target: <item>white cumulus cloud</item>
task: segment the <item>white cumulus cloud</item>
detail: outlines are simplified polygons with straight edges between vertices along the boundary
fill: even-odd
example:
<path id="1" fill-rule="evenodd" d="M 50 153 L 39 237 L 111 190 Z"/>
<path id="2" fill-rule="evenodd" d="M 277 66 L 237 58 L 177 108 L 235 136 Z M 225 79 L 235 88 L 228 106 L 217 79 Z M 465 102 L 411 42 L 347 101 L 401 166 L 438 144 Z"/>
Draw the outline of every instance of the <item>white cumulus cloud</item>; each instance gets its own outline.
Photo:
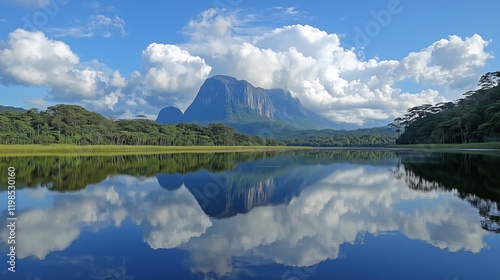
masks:
<path id="1" fill-rule="evenodd" d="M 492 56 L 485 50 L 489 42 L 477 34 L 464 38 L 454 36 L 431 43 L 427 48 L 411 53 L 399 60 L 382 60 L 378 58 L 364 59 L 355 54 L 360 50 L 343 48 L 339 36 L 308 25 L 289 25 L 249 36 L 245 29 L 246 20 L 239 20 L 235 14 L 211 9 L 202 13 L 196 20 L 191 20 L 186 28 L 190 41 L 183 46 L 193 54 L 204 58 L 213 68 L 211 73 L 231 75 L 248 81 L 257 86 L 268 88 L 287 88 L 307 107 L 335 121 L 362 125 L 372 121 L 388 121 L 401 114 L 409 107 L 427 103 L 437 103 L 445 100 L 444 94 L 436 88 L 473 87 L 480 74 L 480 70 Z M 408 92 L 398 87 L 398 82 L 413 81 L 425 88 L 417 92 Z"/>
<path id="2" fill-rule="evenodd" d="M 457 36 L 450 36 L 449 39 L 442 39 L 434 43 L 428 47 L 418 52 L 411 52 L 408 56 L 401 60 L 401 66 L 397 70 L 401 71 L 401 79 L 407 78 L 411 78 L 418 82 L 425 82 L 440 85 L 452 85 L 459 82 L 462 79 L 467 79 L 472 76 L 474 77 L 478 68 L 485 66 L 488 59 L 492 58 L 492 55 L 484 51 L 489 42 L 484 40 L 480 35 L 474 34 L 473 36 L 463 39 Z"/>
<path id="3" fill-rule="evenodd" d="M 306 106 L 335 121 L 362 124 L 368 121 L 390 119 L 402 113 L 406 108 L 424 103 L 436 103 L 445 100 L 441 94 L 435 95 L 436 91 L 432 86 L 453 86 L 459 84 L 463 86 L 464 79 L 468 79 L 470 86 L 477 79 L 479 70 L 492 56 L 484 50 L 489 43 L 476 34 L 464 39 L 452 35 L 449 40 L 443 39 L 420 51 L 411 53 L 401 60 L 380 60 L 376 58 L 364 60 L 357 56 L 353 49 L 342 48 L 339 35 L 331 34 L 314 27 L 305 25 L 292 25 L 276 29 L 254 38 L 254 41 L 241 43 L 237 40 L 232 40 L 234 44 L 228 45 L 226 51 L 217 50 L 217 54 L 224 53 L 223 59 L 215 60 L 213 72 L 233 75 L 259 86 L 268 88 L 279 87 L 289 89 Z M 406 80 L 413 80 L 418 83 L 423 83 L 430 87 L 420 92 L 405 92 L 398 87 L 397 83 Z M 210 50 L 205 50 L 204 55 L 211 55 Z"/>
<path id="4" fill-rule="evenodd" d="M 200 82 L 204 80 L 211 71 L 211 67 L 207 65 L 203 59 L 197 56 L 192 56 L 188 51 L 184 50 L 177 46 L 173 45 L 153 43 L 144 50 L 142 56 L 142 73 L 145 85 L 150 89 L 154 91 L 169 92 L 175 92 L 195 88 L 201 85 Z"/>
<path id="5" fill-rule="evenodd" d="M 212 67 L 207 64 L 203 58 L 194 55 L 179 46 L 167 44 L 155 43 L 151 43 L 142 53 L 141 69 L 133 72 L 130 78 L 126 81 L 120 79 L 120 85 L 125 85 L 122 91 L 110 93 L 102 99 L 94 103 L 95 108 L 100 110 L 103 109 L 103 104 L 111 103 L 114 105 L 107 108 L 113 108 L 113 112 L 118 114 L 122 117 L 132 117 L 139 113 L 147 115 L 151 119 L 155 118 L 158 110 L 167 105 L 174 105 L 182 110 L 186 109 L 194 98 L 199 88 L 211 72 Z M 113 78 L 113 84 L 119 80 Z"/>
<path id="6" fill-rule="evenodd" d="M 210 76 L 220 74 L 233 76 L 264 88 L 285 88 L 301 101 L 304 106 L 336 122 L 363 125 L 382 125 L 403 114 L 409 107 L 459 98 L 460 93 L 474 88 L 483 68 L 493 56 L 486 50 L 489 42 L 476 33 L 464 38 L 454 35 L 429 43 L 428 47 L 414 51 L 401 58 L 381 59 L 377 57 L 365 58 L 358 55 L 359 49 L 342 47 L 342 36 L 308 25 L 293 24 L 272 29 L 257 25 L 256 16 L 210 8 L 188 22 L 182 31 L 188 40 L 184 44 L 150 43 L 137 58 L 142 60 L 141 66 L 126 79 L 113 77 L 117 72 L 97 63 L 81 63 L 77 55 L 63 42 L 48 39 L 43 33 L 26 31 L 19 29 L 11 33 L 8 41 L 0 45 L 0 81 L 4 84 L 42 85 L 48 88 L 49 92 L 55 100 L 84 99 L 83 103 L 102 113 L 124 116 L 132 116 L 140 113 L 153 116 L 163 107 L 173 105 L 184 111 L 194 98 L 204 80 Z M 94 27 L 110 27 L 123 32 L 123 25 L 119 19 L 95 18 Z M 415 84 L 416 91 L 401 85 Z M 95 34 L 89 31 L 78 30 L 78 34 Z"/>
<path id="7" fill-rule="evenodd" d="M 41 32 L 31 32 L 22 29 L 18 29 L 9 34 L 9 40 L 0 44 L 0 82 L 5 85 L 14 84 L 45 87 L 52 96 L 53 100 L 60 101 L 77 101 L 94 100 L 100 98 L 124 82 L 117 77 L 117 73 L 97 61 L 81 62 L 79 58 L 65 42 L 50 39 Z"/>

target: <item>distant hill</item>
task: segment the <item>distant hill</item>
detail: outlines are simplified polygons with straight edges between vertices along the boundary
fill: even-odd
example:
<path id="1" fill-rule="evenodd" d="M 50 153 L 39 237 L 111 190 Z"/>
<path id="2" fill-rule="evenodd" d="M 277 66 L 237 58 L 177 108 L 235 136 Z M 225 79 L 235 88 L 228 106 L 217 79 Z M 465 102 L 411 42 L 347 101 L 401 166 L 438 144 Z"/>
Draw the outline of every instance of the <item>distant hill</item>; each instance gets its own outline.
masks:
<path id="1" fill-rule="evenodd" d="M 22 108 L 9 106 L 4 106 L 0 105 L 0 112 L 11 111 L 11 112 L 22 113 L 27 111 L 27 110 Z"/>
<path id="2" fill-rule="evenodd" d="M 279 130 L 293 131 L 299 129 L 321 129 L 328 128 L 340 129 L 348 127 L 333 122 L 303 107 L 300 101 L 292 96 L 289 91 L 282 89 L 266 89 L 255 87 L 246 81 L 227 76 L 218 75 L 210 78 L 205 81 L 192 103 L 183 114 L 179 109 L 171 106 L 161 109 L 156 121 L 163 124 L 184 122 L 191 123 L 205 124 L 220 122 L 234 127 L 241 132 L 253 134 L 257 134 L 262 128 L 269 127 L 279 128 Z"/>

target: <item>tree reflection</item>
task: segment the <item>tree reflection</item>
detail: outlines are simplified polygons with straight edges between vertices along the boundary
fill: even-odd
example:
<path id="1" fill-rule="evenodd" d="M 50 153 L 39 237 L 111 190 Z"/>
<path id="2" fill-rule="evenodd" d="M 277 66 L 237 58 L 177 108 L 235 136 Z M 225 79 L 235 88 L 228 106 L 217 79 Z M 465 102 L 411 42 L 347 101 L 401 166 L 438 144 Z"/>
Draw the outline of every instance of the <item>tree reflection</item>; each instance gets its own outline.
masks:
<path id="1" fill-rule="evenodd" d="M 266 152 L 252 152 L 202 153 L 186 153 L 151 155 L 96 156 L 40 157 L 6 157 L 0 158 L 0 169 L 7 170 L 7 166 L 16 166 L 17 185 L 21 187 L 25 186 L 30 187 L 43 186 L 53 191 L 64 192 L 81 190 L 91 184 L 99 183 L 109 176 L 121 174 L 143 177 L 152 177 L 159 173 L 179 173 L 183 174 L 204 169 L 213 172 L 217 172 L 234 169 L 235 165 L 241 162 L 275 156 L 277 152 L 273 151 Z M 3 184 L 7 183 L 6 174 L 0 174 L 0 180 Z M 6 189 L 6 185 L 0 185 L 2 189 Z"/>
<path id="2" fill-rule="evenodd" d="M 458 197 L 468 202 L 474 207 L 478 209 L 481 217 L 481 225 L 483 229 L 500 234 L 500 214 L 499 210 L 500 198 L 500 174 L 497 167 L 500 166 L 500 157 L 475 154 L 454 154 L 450 153 L 430 154 L 399 153 L 400 161 L 392 172 L 395 178 L 405 181 L 408 187 L 414 190 L 426 192 L 431 191 L 456 191 Z"/>
<path id="3" fill-rule="evenodd" d="M 160 173 L 173 174 L 177 173 L 184 174 L 205 170 L 212 172 L 219 172 L 233 170 L 238 163 L 266 158 L 272 158 L 280 155 L 288 160 L 290 164 L 298 165 L 303 161 L 310 164 L 325 164 L 341 161 L 349 161 L 353 163 L 368 162 L 374 159 L 394 159 L 394 152 L 379 152 L 372 150 L 315 150 L 311 151 L 299 150 L 279 152 L 275 151 L 257 152 L 190 153 L 181 153 L 154 155 L 91 156 L 15 157 L 0 157 L 0 170 L 6 170 L 10 166 L 16 166 L 17 188 L 43 186 L 57 192 L 75 191 L 80 190 L 91 184 L 99 183 L 109 176 L 123 174 L 141 177 L 152 177 Z M 6 190 L 7 173 L 0 173 L 0 190 Z"/>
<path id="4" fill-rule="evenodd" d="M 163 173 L 165 181 L 174 185 L 159 188 L 157 177 L 144 178 L 138 175 L 159 170 L 154 164 L 167 164 L 156 159 L 148 163 L 154 166 L 139 164 L 132 176 L 109 176 L 103 181 L 76 192 L 57 193 L 40 188 L 51 199 L 40 198 L 45 204 L 40 206 L 35 203 L 19 211 L 17 238 L 22 245 L 17 253 L 20 259 L 32 256 L 38 259 L 49 259 L 70 247 L 77 238 L 98 252 L 99 232 L 105 229 L 113 230 L 113 237 L 130 233 L 131 226 L 141 228 L 142 238 L 127 239 L 127 248 L 142 248 L 145 242 L 151 248 L 157 250 L 152 260 L 156 261 L 169 254 L 169 250 L 174 248 L 188 252 L 191 258 L 187 263 L 191 272 L 222 277 L 237 275 L 237 264 L 243 262 L 255 265 L 279 264 L 290 267 L 308 267 L 341 257 L 344 244 L 358 244 L 363 235 L 377 236 L 389 233 L 398 233 L 406 237 L 403 241 L 407 252 L 418 252 L 423 243 L 430 244 L 438 251 L 479 253 L 486 247 L 485 236 L 498 230 L 498 204 L 493 197 L 484 197 L 481 191 L 474 193 L 459 190 L 435 179 L 419 175 L 428 168 L 440 171 L 442 155 L 418 158 L 403 154 L 399 163 L 393 153 L 366 151 L 354 152 L 325 150 L 321 151 L 279 153 L 252 161 L 235 163 L 232 171 L 211 172 L 202 170 L 185 173 Z M 196 192 L 218 179 L 225 187 L 205 205 Z M 0 229 L 0 249 L 7 248 L 7 228 Z M 119 275 L 119 269 L 106 271 L 106 266 L 98 274 L 106 277 Z M 81 237 L 84 231 L 96 232 L 95 236 L 86 239 Z M 383 237 L 377 241 L 391 251 L 392 243 L 385 243 Z M 394 174 L 387 172 L 388 166 L 395 167 Z M 130 257 L 145 258 L 141 253 Z M 483 221 L 480 226 L 478 221 L 481 214 Z M 207 215 L 210 210 L 218 215 Z M 468 167 L 471 172 L 478 167 Z M 368 160 L 373 156 L 379 160 Z"/>

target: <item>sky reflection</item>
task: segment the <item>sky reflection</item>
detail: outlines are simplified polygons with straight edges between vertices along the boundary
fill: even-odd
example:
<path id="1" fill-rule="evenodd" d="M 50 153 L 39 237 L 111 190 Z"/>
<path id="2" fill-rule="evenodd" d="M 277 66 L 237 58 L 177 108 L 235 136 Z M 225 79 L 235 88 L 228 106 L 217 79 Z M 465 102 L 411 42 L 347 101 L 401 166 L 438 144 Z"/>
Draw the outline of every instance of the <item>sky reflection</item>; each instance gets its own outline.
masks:
<path id="1" fill-rule="evenodd" d="M 481 228 L 480 217 L 477 209 L 458 197 L 456 191 L 435 190 L 423 192 L 410 189 L 405 181 L 397 179 L 387 166 L 379 166 L 348 164 L 316 165 L 308 181 L 313 183 L 305 187 L 286 204 L 258 206 L 245 213 L 222 219 L 207 216 L 190 190 L 183 184 L 172 191 L 161 188 L 156 178 L 139 178 L 123 175 L 111 177 L 96 185 L 91 185 L 79 192 L 67 193 L 49 193 L 44 189 L 24 190 L 19 193 L 19 201 L 28 200 L 36 206 L 20 210 L 17 237 L 19 241 L 18 256 L 21 260 L 30 256 L 43 261 L 50 253 L 66 250 L 84 232 L 98 232 L 111 227 L 126 235 L 125 229 L 121 230 L 123 222 L 128 221 L 140 229 L 143 241 L 152 249 L 179 249 L 189 253 L 190 260 L 187 264 L 193 273 L 214 273 L 220 277 L 235 274 L 233 263 L 237 260 L 245 260 L 257 264 L 278 264 L 295 267 L 309 267 L 325 261 L 340 258 L 343 244 L 361 244 L 366 233 L 376 236 L 393 232 L 402 234 L 410 239 L 422 241 L 449 252 L 465 251 L 477 253 L 486 247 L 485 238 L 489 233 Z M 291 170 L 284 175 L 290 181 L 302 178 L 308 173 L 310 166 L 300 166 L 301 173 Z M 0 233 L 2 251 L 6 246 L 6 232 L 3 228 Z M 275 181 L 270 177 L 260 184 L 271 185 Z M 48 204 L 45 197 L 50 195 L 51 199 Z M 133 242 L 128 246 L 138 246 Z M 37 200 L 46 202 L 38 204 Z"/>

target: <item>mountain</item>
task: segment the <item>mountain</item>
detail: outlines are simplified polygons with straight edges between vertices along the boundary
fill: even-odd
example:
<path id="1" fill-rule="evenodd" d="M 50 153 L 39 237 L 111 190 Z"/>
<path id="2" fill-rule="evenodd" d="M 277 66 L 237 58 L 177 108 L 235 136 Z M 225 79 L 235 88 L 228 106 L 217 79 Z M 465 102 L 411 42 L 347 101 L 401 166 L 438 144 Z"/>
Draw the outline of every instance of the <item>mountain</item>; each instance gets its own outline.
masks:
<path id="1" fill-rule="evenodd" d="M 178 123 L 183 121 L 183 114 L 178 108 L 171 106 L 169 106 L 164 108 L 160 111 L 157 119 L 156 122 L 163 123 L 171 123 L 178 124 Z M 160 115 L 162 120 L 167 120 L 165 121 L 159 121 L 160 117 Z"/>
<path id="2" fill-rule="evenodd" d="M 176 124 L 180 122 L 196 123 L 204 125 L 211 123 L 219 122 L 230 125 L 243 132 L 254 133 L 265 125 L 284 130 L 311 129 L 334 128 L 341 128 L 337 125 L 326 119 L 303 107 L 300 101 L 291 95 L 289 91 L 282 89 L 266 89 L 255 87 L 246 81 L 227 76 L 218 75 L 210 78 L 205 81 L 192 103 L 183 114 L 179 109 L 170 106 L 161 110 L 156 120 L 159 123 L 165 124 L 169 123 Z"/>
<path id="3" fill-rule="evenodd" d="M 28 110 L 22 108 L 9 106 L 4 106 L 0 105 L 0 112 L 9 111 L 17 113 L 22 113 L 26 111 Z"/>

